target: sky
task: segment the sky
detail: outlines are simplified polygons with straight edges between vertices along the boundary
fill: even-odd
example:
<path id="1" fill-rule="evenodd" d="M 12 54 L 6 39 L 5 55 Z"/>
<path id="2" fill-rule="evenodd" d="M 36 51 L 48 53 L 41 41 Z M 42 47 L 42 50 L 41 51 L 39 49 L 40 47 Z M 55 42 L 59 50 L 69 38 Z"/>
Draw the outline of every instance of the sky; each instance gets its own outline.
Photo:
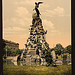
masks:
<path id="1" fill-rule="evenodd" d="M 66 47 L 66 46 L 71 44 L 71 0 L 2 0 L 3 2 L 3 13 L 2 11 L 3 15 L 3 39 L 11 41 L 18 43 L 19 43 L 19 48 L 22 49 L 25 47 L 24 45 L 26 42 L 29 36 L 29 29 L 31 24 L 32 26 L 32 14 L 36 11 L 33 11 L 33 10 L 35 6 L 35 2 L 42 1 L 43 3 L 44 4 L 40 4 L 39 10 L 41 14 L 40 17 L 42 20 L 42 24 L 44 28 L 44 30 L 47 30 L 46 39 L 46 40 L 48 43 L 50 47 L 51 48 L 55 46 L 55 45 L 59 43 L 64 47 Z"/>

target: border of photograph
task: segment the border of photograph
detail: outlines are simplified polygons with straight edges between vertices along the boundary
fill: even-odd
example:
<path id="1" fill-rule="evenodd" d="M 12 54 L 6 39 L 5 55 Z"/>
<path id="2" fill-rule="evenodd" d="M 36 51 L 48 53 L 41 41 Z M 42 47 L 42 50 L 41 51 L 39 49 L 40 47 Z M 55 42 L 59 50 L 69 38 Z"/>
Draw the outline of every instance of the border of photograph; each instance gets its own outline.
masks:
<path id="1" fill-rule="evenodd" d="M 72 49 L 72 75 L 75 75 L 75 0 L 71 0 L 71 35 Z M 2 37 L 3 32 L 1 31 L 3 31 L 2 26 L 2 0 L 0 0 L 0 75 L 3 75 L 3 65 L 2 61 L 3 63 L 2 56 L 3 51 L 2 46 L 2 41 L 3 35 Z"/>

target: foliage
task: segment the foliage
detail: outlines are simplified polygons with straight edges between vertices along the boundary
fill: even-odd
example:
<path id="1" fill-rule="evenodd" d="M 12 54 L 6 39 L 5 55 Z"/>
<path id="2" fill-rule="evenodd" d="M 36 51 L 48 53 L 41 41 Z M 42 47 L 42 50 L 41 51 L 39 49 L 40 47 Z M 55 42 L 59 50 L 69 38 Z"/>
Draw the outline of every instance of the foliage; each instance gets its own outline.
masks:
<path id="1" fill-rule="evenodd" d="M 9 57 L 12 52 L 10 48 L 7 48 L 7 54 Z"/>
<path id="2" fill-rule="evenodd" d="M 51 51 L 55 50 L 55 48 L 52 48 Z"/>
<path id="3" fill-rule="evenodd" d="M 65 53 L 67 53 L 71 54 L 71 45 L 68 45 L 65 49 Z"/>
<path id="4" fill-rule="evenodd" d="M 56 44 L 56 45 L 55 49 L 54 47 L 56 55 L 58 54 L 59 55 L 63 54 L 65 49 L 64 48 L 61 44 Z"/>
<path id="5" fill-rule="evenodd" d="M 3 39 L 2 41 L 2 46 L 3 52 L 2 53 L 4 56 L 5 52 L 5 47 L 6 45 Z"/>
<path id="6" fill-rule="evenodd" d="M 16 54 L 18 55 L 19 54 L 20 56 L 23 50 L 17 49 L 16 50 Z"/>
<path id="7" fill-rule="evenodd" d="M 52 65 L 53 60 L 52 62 L 52 57 L 51 52 L 47 51 L 46 50 L 45 58 L 48 65 L 49 67 L 51 63 Z"/>
<path id="8" fill-rule="evenodd" d="M 64 55 L 63 58 L 66 59 L 67 59 L 67 55 Z"/>
<path id="9" fill-rule="evenodd" d="M 12 56 L 21 55 L 22 51 L 23 50 L 18 49 L 18 48 L 14 50 L 10 49 L 12 48 L 7 48 L 7 54 L 8 56 Z M 5 52 L 6 54 L 6 51 Z"/>
<path id="10" fill-rule="evenodd" d="M 63 64 L 67 64 L 67 60 L 66 62 L 67 58 L 67 55 L 64 55 L 63 58 Z"/>

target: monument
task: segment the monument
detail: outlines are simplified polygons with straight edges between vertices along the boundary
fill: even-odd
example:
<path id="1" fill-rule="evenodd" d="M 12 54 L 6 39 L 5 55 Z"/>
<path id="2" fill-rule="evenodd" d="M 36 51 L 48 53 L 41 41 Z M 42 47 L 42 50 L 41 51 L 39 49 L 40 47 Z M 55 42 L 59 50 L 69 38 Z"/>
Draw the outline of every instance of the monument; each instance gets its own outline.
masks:
<path id="1" fill-rule="evenodd" d="M 34 63 L 34 62 L 37 63 L 37 62 L 41 64 L 42 65 L 46 65 L 46 61 L 45 58 L 46 52 L 50 51 L 49 45 L 46 41 L 45 36 L 47 34 L 47 30 L 45 31 L 43 27 L 41 18 L 40 17 L 40 13 L 38 9 L 39 8 L 39 4 L 42 4 L 44 2 L 40 2 L 36 3 L 35 1 L 35 7 L 36 8 L 32 9 L 36 11 L 36 13 L 33 13 L 32 18 L 33 18 L 32 23 L 32 25 L 30 25 L 30 30 L 29 28 L 30 32 L 30 35 L 27 40 L 27 43 L 25 45 L 25 49 L 22 54 L 21 56 L 21 60 L 25 61 L 26 63 L 26 64 L 30 65 Z"/>

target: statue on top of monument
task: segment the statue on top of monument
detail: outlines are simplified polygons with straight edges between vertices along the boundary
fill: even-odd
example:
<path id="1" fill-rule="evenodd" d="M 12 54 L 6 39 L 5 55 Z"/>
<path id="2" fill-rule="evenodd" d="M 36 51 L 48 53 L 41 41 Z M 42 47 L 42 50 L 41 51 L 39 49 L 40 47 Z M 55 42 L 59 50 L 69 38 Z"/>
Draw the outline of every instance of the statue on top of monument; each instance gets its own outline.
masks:
<path id="1" fill-rule="evenodd" d="M 42 4 L 44 2 L 40 2 L 36 3 L 35 1 L 35 9 L 32 9 L 36 11 L 37 15 L 37 17 L 39 17 L 39 13 L 41 15 L 39 11 L 38 8 L 39 8 L 39 4 Z"/>

